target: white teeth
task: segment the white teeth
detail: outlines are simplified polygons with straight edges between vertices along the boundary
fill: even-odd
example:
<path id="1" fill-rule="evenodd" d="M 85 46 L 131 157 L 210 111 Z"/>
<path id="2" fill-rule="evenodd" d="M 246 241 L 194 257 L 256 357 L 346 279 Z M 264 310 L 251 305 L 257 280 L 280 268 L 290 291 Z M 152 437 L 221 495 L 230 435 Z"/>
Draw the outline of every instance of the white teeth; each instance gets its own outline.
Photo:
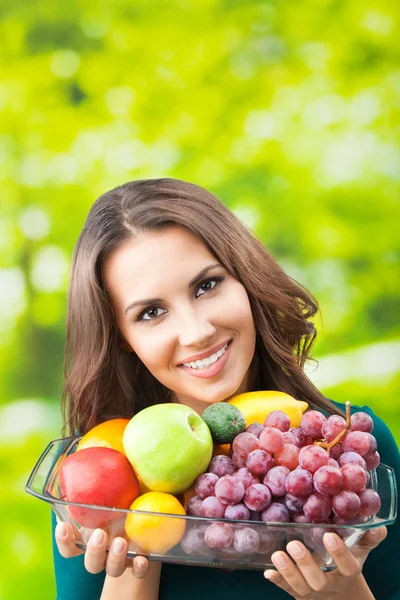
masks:
<path id="1" fill-rule="evenodd" d="M 217 352 L 210 356 L 202 360 L 198 360 L 193 362 L 187 363 L 183 363 L 184 366 L 189 367 L 196 369 L 200 369 L 205 368 L 210 365 L 216 362 L 225 352 L 228 345 L 227 343 L 226 345 Z"/>

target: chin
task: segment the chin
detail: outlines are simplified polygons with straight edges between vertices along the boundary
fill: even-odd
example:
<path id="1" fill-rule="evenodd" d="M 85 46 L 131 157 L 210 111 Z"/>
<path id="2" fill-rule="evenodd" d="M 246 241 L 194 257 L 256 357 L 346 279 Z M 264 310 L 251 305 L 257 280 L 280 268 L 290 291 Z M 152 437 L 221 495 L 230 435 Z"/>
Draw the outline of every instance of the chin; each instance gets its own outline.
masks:
<path id="1" fill-rule="evenodd" d="M 233 397 L 239 393 L 240 383 L 235 387 L 230 387 L 230 389 L 225 391 L 214 391 L 210 389 L 208 394 L 204 393 L 199 400 L 207 404 L 212 404 L 228 400 Z"/>

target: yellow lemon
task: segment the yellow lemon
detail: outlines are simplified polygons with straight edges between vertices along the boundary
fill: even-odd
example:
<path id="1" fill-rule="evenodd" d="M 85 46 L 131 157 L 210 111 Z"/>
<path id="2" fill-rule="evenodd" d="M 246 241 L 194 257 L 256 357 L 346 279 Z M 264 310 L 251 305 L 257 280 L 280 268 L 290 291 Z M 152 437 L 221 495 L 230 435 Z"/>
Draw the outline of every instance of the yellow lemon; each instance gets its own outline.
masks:
<path id="1" fill-rule="evenodd" d="M 228 401 L 241 411 L 246 421 L 246 427 L 255 422 L 263 424 L 267 416 L 274 410 L 279 410 L 285 413 L 290 418 L 291 427 L 299 427 L 302 416 L 308 406 L 306 402 L 297 400 L 288 394 L 282 392 L 271 390 L 266 391 L 259 391 L 240 394 L 234 397 Z"/>

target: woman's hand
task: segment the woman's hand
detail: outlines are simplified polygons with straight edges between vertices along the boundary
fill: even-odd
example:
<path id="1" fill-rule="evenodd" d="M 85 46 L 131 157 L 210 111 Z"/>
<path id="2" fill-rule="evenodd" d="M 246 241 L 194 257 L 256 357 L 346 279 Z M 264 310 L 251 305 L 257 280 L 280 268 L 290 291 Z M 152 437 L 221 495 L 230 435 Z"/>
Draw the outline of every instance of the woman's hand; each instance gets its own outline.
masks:
<path id="1" fill-rule="evenodd" d="M 296 599 L 319 600 L 335 600 L 342 594 L 349 584 L 355 580 L 362 572 L 362 567 L 370 551 L 386 538 L 387 532 L 385 526 L 367 531 L 351 552 L 340 537 L 335 534 L 325 534 L 323 540 L 326 548 L 332 557 L 337 567 L 334 571 L 326 573 L 321 570 L 312 557 L 311 553 L 299 542 L 292 541 L 286 546 L 290 557 L 282 551 L 275 552 L 272 556 L 272 560 L 278 571 L 268 570 L 264 572 L 264 576 Z M 301 556 L 296 553 L 296 548 L 300 548 Z M 335 546 L 330 545 L 331 539 Z"/>
<path id="2" fill-rule="evenodd" d="M 128 545 L 126 540 L 122 537 L 115 537 L 107 554 L 106 550 L 108 545 L 108 537 L 105 531 L 96 528 L 91 535 L 88 541 L 84 559 L 85 568 L 92 574 L 96 574 L 105 569 L 107 575 L 114 577 L 118 577 L 122 575 L 128 566 L 132 563 L 132 571 L 134 576 L 139 579 L 146 577 L 149 566 L 148 560 L 144 557 L 138 556 L 132 560 L 127 558 Z M 70 558 L 82 554 L 84 551 L 78 548 L 75 544 L 74 536 L 72 527 L 68 523 L 61 522 L 56 525 L 55 534 L 57 546 L 61 555 L 66 558 Z"/>

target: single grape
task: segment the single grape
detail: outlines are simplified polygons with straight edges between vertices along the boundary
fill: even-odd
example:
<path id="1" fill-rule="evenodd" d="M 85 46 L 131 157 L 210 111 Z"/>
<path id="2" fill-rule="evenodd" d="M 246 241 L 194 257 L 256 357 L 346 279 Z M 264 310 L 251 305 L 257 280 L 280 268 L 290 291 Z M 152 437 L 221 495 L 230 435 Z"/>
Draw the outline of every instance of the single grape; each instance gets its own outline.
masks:
<path id="1" fill-rule="evenodd" d="M 250 511 L 244 503 L 238 503 L 238 504 L 226 506 L 225 515 L 225 519 L 242 520 L 250 520 Z"/>
<path id="2" fill-rule="evenodd" d="M 290 420 L 288 416 L 284 412 L 279 410 L 275 410 L 270 413 L 266 418 L 264 424 L 267 427 L 273 427 L 278 429 L 282 432 L 288 432 L 290 428 Z"/>
<path id="3" fill-rule="evenodd" d="M 190 528 L 192 529 L 187 529 L 180 543 L 182 548 L 186 554 L 202 554 L 207 548 L 204 537 L 204 533 L 198 529 Z"/>
<path id="4" fill-rule="evenodd" d="M 342 490 L 339 494 L 333 496 L 332 503 L 332 508 L 335 514 L 340 517 L 344 519 L 351 519 L 355 517 L 359 512 L 361 505 L 360 499 L 356 493 L 352 491 L 348 490 Z"/>
<path id="5" fill-rule="evenodd" d="M 271 469 L 273 465 L 273 461 L 272 456 L 263 450 L 255 450 L 248 454 L 246 462 L 246 467 L 249 472 L 253 475 L 259 477 L 264 477 L 267 472 Z"/>
<path id="6" fill-rule="evenodd" d="M 274 531 L 270 531 L 266 528 L 258 528 L 257 532 L 259 536 L 260 540 L 260 544 L 256 552 L 258 554 L 265 554 L 270 552 L 275 549 L 277 541 L 276 534 Z"/>
<path id="7" fill-rule="evenodd" d="M 380 456 L 378 452 L 376 452 L 372 454 L 365 457 L 366 469 L 371 470 L 376 469 L 380 462 Z"/>
<path id="8" fill-rule="evenodd" d="M 299 438 L 296 434 L 289 430 L 290 431 L 284 432 L 283 431 L 283 436 L 284 444 L 292 444 L 300 448 L 300 445 Z"/>
<path id="9" fill-rule="evenodd" d="M 263 432 L 261 432 L 259 439 L 260 445 L 262 450 L 266 452 L 271 454 L 279 450 L 284 445 L 284 440 L 282 432 L 278 429 L 271 427 L 266 427 Z"/>
<path id="10" fill-rule="evenodd" d="M 316 492 L 310 495 L 307 500 L 303 508 L 304 514 L 309 518 L 311 522 L 322 522 L 326 521 L 329 517 L 332 509 L 331 502 L 329 497 Z"/>
<path id="11" fill-rule="evenodd" d="M 353 414 L 350 419 L 350 431 L 359 431 L 371 433 L 373 429 L 373 419 L 366 413 L 361 411 Z"/>
<path id="12" fill-rule="evenodd" d="M 247 507 L 251 510 L 256 511 L 261 511 L 271 504 L 272 498 L 271 492 L 267 486 L 262 484 L 255 484 L 248 487 L 245 491 L 244 498 L 244 502 Z"/>
<path id="13" fill-rule="evenodd" d="M 287 508 L 291 511 L 296 513 L 300 513 L 303 509 L 306 499 L 305 497 L 297 497 L 289 493 L 288 493 L 283 497 L 283 502 Z"/>
<path id="14" fill-rule="evenodd" d="M 284 444 L 280 449 L 276 451 L 274 455 L 275 465 L 280 466 L 286 467 L 290 470 L 294 470 L 299 463 L 299 455 L 300 449 L 296 445 L 292 444 Z"/>
<path id="15" fill-rule="evenodd" d="M 298 443 L 296 444 L 299 448 L 304 445 L 305 440 L 310 436 L 305 435 L 303 431 L 298 427 L 292 427 L 289 429 L 289 433 L 293 434 L 297 439 Z M 311 439 L 310 444 L 313 440 Z"/>
<path id="16" fill-rule="evenodd" d="M 187 515 L 191 516 L 200 517 L 202 516 L 201 510 L 202 502 L 203 504 L 203 499 L 199 496 L 193 496 L 189 501 L 187 505 L 186 510 Z"/>
<path id="17" fill-rule="evenodd" d="M 249 527 L 243 527 L 243 528 L 235 530 L 234 533 L 233 545 L 236 551 L 242 554 L 251 554 L 255 552 L 259 549 L 260 543 L 260 538 L 258 533 L 253 528 Z"/>
<path id="18" fill-rule="evenodd" d="M 212 523 L 206 530 L 204 538 L 207 545 L 212 548 L 219 549 L 223 549 L 228 548 L 231 544 L 233 540 L 234 535 L 232 526 L 227 523 Z"/>
<path id="19" fill-rule="evenodd" d="M 220 502 L 219 499 L 214 496 L 210 496 L 203 500 L 200 511 L 202 517 L 217 518 L 223 518 L 225 513 L 226 505 Z"/>
<path id="20" fill-rule="evenodd" d="M 284 504 L 277 502 L 272 502 L 266 509 L 262 511 L 261 517 L 264 522 L 283 522 L 285 523 L 290 522 L 290 514 L 288 508 Z"/>
<path id="21" fill-rule="evenodd" d="M 260 480 L 249 472 L 246 467 L 243 467 L 234 472 L 232 476 L 236 479 L 241 480 L 245 488 L 245 490 L 248 486 L 256 483 L 260 483 Z"/>
<path id="22" fill-rule="evenodd" d="M 367 432 L 364 434 L 367 435 L 370 442 L 370 446 L 368 451 L 367 452 L 364 456 L 365 459 L 369 456 L 373 454 L 377 451 L 377 442 L 375 437 L 371 434 Z"/>
<path id="23" fill-rule="evenodd" d="M 322 427 L 323 423 L 327 420 L 325 416 L 320 412 L 315 410 L 307 410 L 303 415 L 300 423 L 300 427 L 303 433 L 312 437 L 313 440 L 322 438 Z"/>
<path id="24" fill-rule="evenodd" d="M 235 453 L 233 453 L 232 458 L 232 462 L 236 470 L 237 469 L 245 468 L 246 464 L 247 456 L 242 456 Z"/>
<path id="25" fill-rule="evenodd" d="M 219 477 L 226 475 L 231 475 L 235 472 L 235 467 L 232 461 L 228 456 L 224 455 L 217 455 L 212 459 L 208 468 L 208 473 L 213 473 Z"/>
<path id="26" fill-rule="evenodd" d="M 356 452 L 362 456 L 366 455 L 370 448 L 371 443 L 369 437 L 370 434 L 364 432 L 356 431 L 350 431 L 345 437 L 342 443 L 342 445 L 344 452 L 350 452 L 348 451 Z"/>
<path id="27" fill-rule="evenodd" d="M 242 499 L 244 495 L 245 489 L 243 483 L 237 479 L 230 475 L 226 475 L 217 480 L 215 487 L 215 494 L 219 501 L 227 505 L 231 505 L 239 503 Z"/>
<path id="28" fill-rule="evenodd" d="M 340 443 L 336 443 L 329 451 L 329 456 L 334 459 L 337 461 L 343 452 L 343 449 Z"/>
<path id="29" fill-rule="evenodd" d="M 293 515 L 293 521 L 300 524 L 305 523 L 309 523 L 311 522 L 309 518 L 303 513 L 297 513 Z"/>
<path id="30" fill-rule="evenodd" d="M 195 486 L 195 490 L 197 495 L 204 499 L 210 496 L 215 495 L 215 485 L 218 480 L 218 476 L 213 473 L 205 473 L 200 475 L 197 480 Z"/>
<path id="31" fill-rule="evenodd" d="M 328 461 L 328 465 L 334 467 L 338 469 L 340 469 L 340 466 L 338 462 L 334 459 L 330 457 Z"/>
<path id="32" fill-rule="evenodd" d="M 323 466 L 328 465 L 329 455 L 327 451 L 323 448 L 319 446 L 313 445 L 308 445 L 300 449 L 299 456 L 299 463 L 302 468 L 307 470 L 313 473 L 318 469 Z"/>
<path id="33" fill-rule="evenodd" d="M 309 445 L 312 445 L 314 440 L 313 439 L 311 436 L 304 436 L 303 443 L 302 442 L 301 447 Z"/>
<path id="34" fill-rule="evenodd" d="M 308 471 L 304 469 L 300 468 L 296 468 L 294 471 L 290 472 L 286 479 L 285 483 L 286 491 L 294 496 L 305 498 L 309 496 L 313 491 L 313 478 L 312 474 Z"/>
<path id="35" fill-rule="evenodd" d="M 260 443 L 258 438 L 253 434 L 245 431 L 239 434 L 234 438 L 232 446 L 233 453 L 242 458 L 246 458 L 249 453 L 256 449 L 260 449 Z"/>
<path id="36" fill-rule="evenodd" d="M 313 483 L 317 492 L 324 495 L 334 496 L 340 492 L 343 486 L 343 476 L 341 470 L 335 466 L 325 465 L 316 470 L 313 476 Z"/>
<path id="37" fill-rule="evenodd" d="M 358 494 L 361 503 L 359 511 L 359 516 L 366 517 L 370 517 L 374 516 L 378 513 L 381 506 L 381 501 L 379 496 L 377 492 L 371 489 L 365 489 Z"/>
<path id="38" fill-rule="evenodd" d="M 341 471 L 343 478 L 343 482 L 342 486 L 344 490 L 350 490 L 358 493 L 365 489 L 367 482 L 367 474 L 365 470 L 359 465 L 352 463 L 347 463 L 341 467 Z"/>
<path id="39" fill-rule="evenodd" d="M 255 435 L 258 439 L 260 434 L 265 429 L 263 424 L 256 422 L 251 424 L 247 427 L 246 432 L 253 433 L 251 434 Z"/>
<path id="40" fill-rule="evenodd" d="M 338 415 L 331 415 L 327 420 L 323 422 L 322 427 L 322 437 L 328 442 L 334 440 L 342 431 L 346 429 L 346 420 L 342 416 Z"/>
<path id="41" fill-rule="evenodd" d="M 267 473 L 263 480 L 263 484 L 266 485 L 274 496 L 284 496 L 286 492 L 285 481 L 290 472 L 289 468 L 282 466 L 275 466 Z"/>
<path id="42" fill-rule="evenodd" d="M 349 451 L 350 452 L 345 452 L 339 456 L 339 465 L 341 468 L 344 464 L 353 463 L 351 464 L 356 464 L 360 466 L 365 469 L 366 469 L 366 462 L 357 452 Z"/>

